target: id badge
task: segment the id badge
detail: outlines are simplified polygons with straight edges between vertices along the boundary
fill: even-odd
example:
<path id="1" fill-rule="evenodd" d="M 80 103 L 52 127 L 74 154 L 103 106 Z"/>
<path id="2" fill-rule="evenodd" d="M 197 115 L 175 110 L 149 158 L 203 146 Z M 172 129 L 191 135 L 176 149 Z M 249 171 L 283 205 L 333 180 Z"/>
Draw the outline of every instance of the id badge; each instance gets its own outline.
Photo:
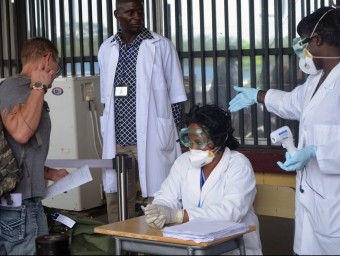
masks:
<path id="1" fill-rule="evenodd" d="M 116 86 L 115 89 L 115 97 L 127 97 L 128 95 L 128 86 L 126 85 L 118 85 L 120 86 Z"/>

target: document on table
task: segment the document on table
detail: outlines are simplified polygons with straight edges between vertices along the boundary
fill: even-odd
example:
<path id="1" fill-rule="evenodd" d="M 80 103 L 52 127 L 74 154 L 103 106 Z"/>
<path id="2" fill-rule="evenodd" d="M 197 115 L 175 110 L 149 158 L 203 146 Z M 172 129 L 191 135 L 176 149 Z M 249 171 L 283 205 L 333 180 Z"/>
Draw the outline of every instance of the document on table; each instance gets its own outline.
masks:
<path id="1" fill-rule="evenodd" d="M 52 197 L 70 190 L 86 183 L 93 180 L 91 173 L 87 165 L 86 165 L 73 172 L 61 179 L 47 187 L 47 192 L 44 198 Z"/>
<path id="2" fill-rule="evenodd" d="M 207 242 L 245 232 L 248 230 L 248 226 L 244 223 L 238 223 L 221 220 L 213 220 L 198 218 L 183 224 L 163 228 L 163 237 L 170 237 L 185 240 L 192 240 L 197 243 L 203 242 Z"/>

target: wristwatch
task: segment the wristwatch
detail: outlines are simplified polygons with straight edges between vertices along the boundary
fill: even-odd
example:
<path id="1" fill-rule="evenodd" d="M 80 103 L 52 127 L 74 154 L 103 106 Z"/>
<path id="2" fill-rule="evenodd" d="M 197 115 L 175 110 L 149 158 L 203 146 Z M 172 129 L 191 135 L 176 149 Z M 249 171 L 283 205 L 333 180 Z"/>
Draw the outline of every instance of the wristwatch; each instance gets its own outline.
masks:
<path id="1" fill-rule="evenodd" d="M 45 92 L 46 94 L 47 90 L 47 86 L 41 82 L 36 82 L 32 85 L 32 89 L 39 90 L 43 89 Z"/>

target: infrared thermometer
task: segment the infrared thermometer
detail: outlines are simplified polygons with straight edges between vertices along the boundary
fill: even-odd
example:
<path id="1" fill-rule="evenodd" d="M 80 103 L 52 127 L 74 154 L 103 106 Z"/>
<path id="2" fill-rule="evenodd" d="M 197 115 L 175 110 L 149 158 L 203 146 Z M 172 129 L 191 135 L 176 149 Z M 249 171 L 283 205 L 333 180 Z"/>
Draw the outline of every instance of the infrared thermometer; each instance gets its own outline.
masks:
<path id="1" fill-rule="evenodd" d="M 274 131 L 270 134 L 270 136 L 272 143 L 279 144 L 279 142 L 282 146 L 282 147 L 287 149 L 288 153 L 292 156 L 294 155 L 297 149 L 296 148 L 294 144 L 292 132 L 288 126 L 284 126 Z"/>

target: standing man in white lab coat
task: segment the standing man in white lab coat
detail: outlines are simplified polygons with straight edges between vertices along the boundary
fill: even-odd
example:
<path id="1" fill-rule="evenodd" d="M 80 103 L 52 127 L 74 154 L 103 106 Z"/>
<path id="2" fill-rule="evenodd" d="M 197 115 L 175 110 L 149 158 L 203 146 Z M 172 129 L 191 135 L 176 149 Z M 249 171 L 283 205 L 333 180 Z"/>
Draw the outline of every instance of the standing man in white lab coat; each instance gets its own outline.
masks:
<path id="1" fill-rule="evenodd" d="M 143 197 L 153 197 L 167 176 L 174 161 L 181 153 L 179 145 L 176 141 L 178 137 L 176 126 L 179 122 L 182 105 L 186 98 L 181 68 L 175 47 L 168 39 L 150 31 L 144 27 L 144 6 L 142 0 L 117 0 L 114 15 L 119 22 L 121 28 L 118 33 L 105 40 L 99 49 L 98 58 L 100 70 L 101 101 L 105 106 L 101 122 L 101 129 L 103 137 L 103 159 L 110 159 L 115 157 L 117 153 L 124 153 L 138 161 L 139 180 Z M 118 205 L 116 171 L 111 169 L 105 169 L 103 173 L 104 190 L 106 194 L 109 223 L 118 221 Z M 136 161 L 133 161 L 133 169 L 128 171 L 128 207 L 129 217 L 133 217 L 135 210 L 136 188 Z"/>
<path id="2" fill-rule="evenodd" d="M 295 232 L 294 245 L 294 252 L 299 255 L 338 255 L 340 251 L 340 122 L 338 111 L 340 107 L 340 9 L 328 7 L 322 7 L 300 21 L 296 30 L 301 37 L 293 40 L 293 47 L 299 58 L 299 65 L 302 71 L 309 74 L 307 81 L 290 92 L 286 92 L 272 89 L 266 92 L 251 88 L 235 88 L 239 93 L 230 103 L 229 110 L 233 112 L 258 102 L 265 103 L 267 110 L 281 117 L 300 121 L 298 151 L 292 156 L 287 153 L 285 163 L 277 162 L 284 171 L 297 171 L 296 184 Z"/>

